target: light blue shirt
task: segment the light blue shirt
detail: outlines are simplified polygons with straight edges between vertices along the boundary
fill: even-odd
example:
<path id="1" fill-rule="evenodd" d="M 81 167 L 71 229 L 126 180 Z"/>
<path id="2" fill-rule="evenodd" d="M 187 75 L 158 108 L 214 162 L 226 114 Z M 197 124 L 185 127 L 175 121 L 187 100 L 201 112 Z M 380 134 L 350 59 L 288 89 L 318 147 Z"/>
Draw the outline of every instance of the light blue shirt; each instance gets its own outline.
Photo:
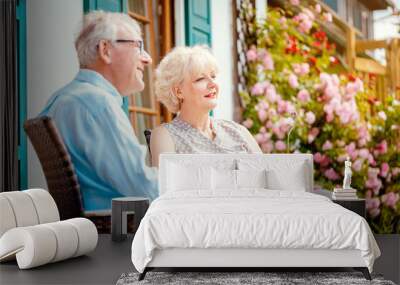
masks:
<path id="1" fill-rule="evenodd" d="M 157 175 L 157 169 L 146 166 L 145 159 L 147 150 L 145 146 L 140 145 L 127 116 L 122 109 L 122 97 L 113 85 L 100 74 L 91 70 L 81 69 L 73 81 L 54 94 L 50 99 L 40 115 L 47 115 L 53 119 L 67 147 L 76 171 L 81 188 L 83 198 L 84 210 L 111 209 L 111 198 L 125 196 L 141 196 L 153 199 L 158 196 Z"/>

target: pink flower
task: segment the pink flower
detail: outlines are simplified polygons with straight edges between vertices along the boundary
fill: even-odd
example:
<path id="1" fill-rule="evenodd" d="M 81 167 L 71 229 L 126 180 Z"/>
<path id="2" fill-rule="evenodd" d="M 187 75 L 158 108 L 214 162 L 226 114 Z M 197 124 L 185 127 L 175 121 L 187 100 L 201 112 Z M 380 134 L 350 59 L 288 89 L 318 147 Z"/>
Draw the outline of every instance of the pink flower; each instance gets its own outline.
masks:
<path id="1" fill-rule="evenodd" d="M 329 150 L 333 148 L 333 144 L 328 140 L 323 144 L 322 149 L 323 150 L 325 150 L 323 151 Z"/>
<path id="2" fill-rule="evenodd" d="M 322 15 L 324 20 L 328 22 L 332 22 L 333 18 L 332 19 L 332 14 L 327 12 L 328 13 L 323 13 Z"/>
<path id="3" fill-rule="evenodd" d="M 307 19 L 306 19 L 302 21 L 301 21 L 299 25 L 299 31 L 303 33 L 307 33 L 311 30 L 313 22 L 311 20 Z"/>
<path id="4" fill-rule="evenodd" d="M 333 168 L 330 168 L 324 172 L 324 176 L 328 178 L 328 179 L 332 181 L 337 180 L 340 178 L 340 177 Z"/>
<path id="5" fill-rule="evenodd" d="M 396 205 L 399 200 L 399 195 L 398 193 L 390 192 L 389 193 L 382 195 L 381 200 L 382 198 L 382 201 L 385 205 L 394 209 L 396 209 Z"/>
<path id="6" fill-rule="evenodd" d="M 312 143 L 318 135 L 319 133 L 319 129 L 314 127 L 314 128 L 311 129 L 309 133 L 307 138 L 308 142 L 308 143 Z"/>
<path id="7" fill-rule="evenodd" d="M 268 141 L 268 142 L 262 144 L 261 147 L 262 151 L 265 153 L 271 153 L 273 151 L 274 147 L 273 143 L 272 141 Z"/>
<path id="8" fill-rule="evenodd" d="M 376 195 L 379 194 L 379 190 L 381 189 L 382 185 L 382 181 L 378 178 L 379 170 L 378 168 L 369 168 L 368 171 L 368 178 L 365 184 L 366 187 L 373 190 L 373 191 Z"/>
<path id="9" fill-rule="evenodd" d="M 303 75 L 308 74 L 310 70 L 310 67 L 308 63 L 302 63 L 301 65 L 300 74 Z"/>
<path id="10" fill-rule="evenodd" d="M 328 123 L 333 121 L 334 117 L 333 113 L 330 113 L 326 115 L 326 120 Z"/>
<path id="11" fill-rule="evenodd" d="M 368 159 L 370 154 L 368 150 L 369 149 L 364 148 L 362 149 L 360 149 L 358 153 L 359 156 L 364 159 Z"/>
<path id="12" fill-rule="evenodd" d="M 382 163 L 381 167 L 380 174 L 382 177 L 386 177 L 388 175 L 390 168 L 389 164 L 387 162 L 383 162 L 385 163 Z"/>
<path id="13" fill-rule="evenodd" d="M 396 175 L 400 174 L 400 168 L 399 167 L 395 167 L 393 168 L 392 169 L 392 175 L 394 176 L 398 176 Z"/>
<path id="14" fill-rule="evenodd" d="M 345 149 L 349 157 L 353 160 L 355 160 L 357 158 L 358 154 L 358 149 L 357 151 L 356 146 L 354 142 L 351 142 L 350 144 L 345 147 Z"/>
<path id="15" fill-rule="evenodd" d="M 261 83 L 257 83 L 252 87 L 251 92 L 251 94 L 254 95 L 259 95 L 263 94 L 264 90 L 264 85 Z"/>
<path id="16" fill-rule="evenodd" d="M 277 142 L 276 140 L 275 147 L 278 151 L 284 151 L 286 149 L 286 145 L 283 141 L 279 140 Z"/>
<path id="17" fill-rule="evenodd" d="M 321 13 L 322 10 L 320 4 L 316 4 L 315 6 L 315 10 L 317 13 Z"/>
<path id="18" fill-rule="evenodd" d="M 298 87 L 299 85 L 297 77 L 295 74 L 290 74 L 288 80 L 290 86 L 294 89 Z"/>
<path id="19" fill-rule="evenodd" d="M 268 114 L 264 109 L 260 109 L 259 111 L 258 109 L 258 118 L 259 118 L 261 122 L 263 122 L 267 119 L 268 115 Z"/>
<path id="20" fill-rule="evenodd" d="M 250 61 L 248 62 L 255 61 L 257 58 L 257 52 L 255 47 L 253 46 L 252 45 L 251 49 L 249 49 L 246 53 L 247 60 Z"/>
<path id="21" fill-rule="evenodd" d="M 259 111 L 260 110 L 267 110 L 269 109 L 269 105 L 267 101 L 263 100 L 262 100 L 255 106 L 255 110 Z"/>
<path id="22" fill-rule="evenodd" d="M 258 144 L 262 144 L 268 141 L 270 137 L 267 133 L 259 133 L 254 136 L 254 137 Z"/>
<path id="23" fill-rule="evenodd" d="M 309 111 L 304 115 L 306 115 L 305 120 L 309 125 L 311 125 L 315 122 L 316 118 L 314 113 L 310 111 Z"/>
<path id="24" fill-rule="evenodd" d="M 344 162 L 347 158 L 349 156 L 346 154 L 341 154 L 343 155 L 339 155 L 336 159 L 336 161 L 338 161 L 340 163 Z"/>
<path id="25" fill-rule="evenodd" d="M 379 210 L 380 202 L 379 198 L 371 198 L 367 197 L 366 200 L 366 207 L 371 217 L 374 218 L 380 214 L 380 208 Z"/>
<path id="26" fill-rule="evenodd" d="M 329 165 L 331 161 L 328 156 L 324 155 L 325 154 L 320 154 L 318 151 L 315 155 L 314 153 L 314 161 L 319 164 L 320 164 L 321 167 L 325 167 Z"/>
<path id="27" fill-rule="evenodd" d="M 290 3 L 295 6 L 298 6 L 300 4 L 300 0 L 290 0 Z"/>
<path id="28" fill-rule="evenodd" d="M 250 118 L 246 119 L 246 120 L 242 122 L 242 125 L 246 127 L 248 129 L 250 129 L 253 125 L 253 120 L 252 120 Z"/>
<path id="29" fill-rule="evenodd" d="M 318 152 L 313 155 L 314 159 L 314 160 L 316 163 L 320 163 L 323 159 L 323 157 L 321 153 Z"/>
<path id="30" fill-rule="evenodd" d="M 296 74 L 301 75 L 305 75 L 309 73 L 310 68 L 308 63 L 302 63 L 300 64 L 293 64 L 293 69 Z"/>
<path id="31" fill-rule="evenodd" d="M 361 158 L 360 158 L 356 160 L 352 165 L 353 170 L 357 172 L 361 171 L 364 160 Z"/>
<path id="32" fill-rule="evenodd" d="M 272 132 L 279 138 L 277 139 L 283 139 L 285 137 L 285 133 L 277 123 L 276 126 L 275 124 L 272 128 Z"/>
<path id="33" fill-rule="evenodd" d="M 266 70 L 274 70 L 274 62 L 271 55 L 267 52 L 266 52 L 263 59 L 263 63 Z"/>
<path id="34" fill-rule="evenodd" d="M 296 113 L 296 109 L 295 107 L 291 102 L 287 101 L 286 112 L 290 114 L 292 114 Z"/>
<path id="35" fill-rule="evenodd" d="M 376 162 L 372 154 L 371 153 L 368 157 L 368 162 L 371 166 L 375 166 L 376 164 Z"/>
<path id="36" fill-rule="evenodd" d="M 275 86 L 272 84 L 268 84 L 265 89 L 265 97 L 272 103 L 276 102 L 278 100 L 278 96 L 276 92 Z"/>
<path id="37" fill-rule="evenodd" d="M 384 121 L 386 121 L 387 117 L 385 112 L 384 111 L 380 111 L 379 113 L 378 111 L 378 117 L 382 119 Z"/>
<path id="38" fill-rule="evenodd" d="M 278 101 L 277 108 L 278 113 L 283 114 L 281 113 L 286 113 L 287 109 L 287 101 L 283 100 L 279 100 L 281 101 Z"/>
<path id="39" fill-rule="evenodd" d="M 300 100 L 298 101 L 304 102 L 308 102 L 310 100 L 310 96 L 309 92 L 305 89 L 303 89 L 298 92 L 297 97 Z"/>
<path id="40" fill-rule="evenodd" d="M 377 145 L 376 146 L 374 151 L 374 155 L 377 156 L 381 154 L 385 154 L 387 151 L 387 142 L 388 141 L 384 140 L 382 142 Z"/>
<path id="41" fill-rule="evenodd" d="M 331 83 L 331 78 L 329 74 L 322 72 L 320 75 L 320 77 L 321 85 L 319 86 L 321 89 L 326 88 L 327 85 Z"/>

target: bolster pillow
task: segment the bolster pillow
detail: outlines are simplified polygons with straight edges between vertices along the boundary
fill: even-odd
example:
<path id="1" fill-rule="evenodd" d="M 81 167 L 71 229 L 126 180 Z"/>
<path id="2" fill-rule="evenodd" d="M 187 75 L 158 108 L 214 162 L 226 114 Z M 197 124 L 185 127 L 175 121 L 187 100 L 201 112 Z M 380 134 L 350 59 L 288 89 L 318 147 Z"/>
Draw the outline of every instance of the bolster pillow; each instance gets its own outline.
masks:
<path id="1" fill-rule="evenodd" d="M 9 230 L 16 227 L 22 227 L 59 221 L 60 219 L 59 213 L 53 197 L 45 190 L 41 189 L 29 189 L 31 190 L 20 191 L 4 192 L 0 193 L 0 237 Z"/>
<path id="2" fill-rule="evenodd" d="M 94 224 L 90 220 L 83 218 L 75 218 L 67 220 L 31 226 L 13 228 L 7 231 L 0 239 L 0 261 L 8 260 L 16 257 L 18 265 L 20 269 L 26 269 L 61 260 L 82 255 L 94 250 L 97 244 L 98 238 L 97 230 Z"/>

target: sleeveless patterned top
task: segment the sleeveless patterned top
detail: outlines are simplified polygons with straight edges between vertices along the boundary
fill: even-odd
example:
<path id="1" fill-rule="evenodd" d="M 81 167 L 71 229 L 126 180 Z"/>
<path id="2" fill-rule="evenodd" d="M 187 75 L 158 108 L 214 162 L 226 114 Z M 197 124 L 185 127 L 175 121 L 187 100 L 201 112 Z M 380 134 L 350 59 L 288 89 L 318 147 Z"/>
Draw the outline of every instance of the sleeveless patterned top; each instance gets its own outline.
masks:
<path id="1" fill-rule="evenodd" d="M 250 153 L 251 149 L 241 130 L 242 126 L 232 121 L 211 118 L 211 127 L 215 135 L 214 139 L 212 140 L 204 135 L 198 130 L 178 117 L 177 117 L 169 123 L 163 124 L 173 138 L 175 145 L 175 152 L 178 153 Z"/>

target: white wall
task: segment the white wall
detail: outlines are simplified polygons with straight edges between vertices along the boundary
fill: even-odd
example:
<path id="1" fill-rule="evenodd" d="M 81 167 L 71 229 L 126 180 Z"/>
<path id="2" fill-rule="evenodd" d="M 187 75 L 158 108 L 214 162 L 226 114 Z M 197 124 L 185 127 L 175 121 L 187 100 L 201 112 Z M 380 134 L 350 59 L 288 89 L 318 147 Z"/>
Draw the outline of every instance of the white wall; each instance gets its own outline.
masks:
<path id="1" fill-rule="evenodd" d="M 218 81 L 220 85 L 220 93 L 218 105 L 214 112 L 215 118 L 233 119 L 234 106 L 233 93 L 233 63 L 233 51 L 234 45 L 232 35 L 233 31 L 232 20 L 232 13 L 231 0 L 211 0 L 212 48 L 213 53 L 217 59 L 219 67 Z M 175 0 L 175 45 L 178 46 L 185 45 L 184 0 Z"/>
<path id="2" fill-rule="evenodd" d="M 234 105 L 233 94 L 234 89 L 233 82 L 233 63 L 233 52 L 234 44 L 232 34 L 233 32 L 231 0 L 211 0 L 211 12 L 212 16 L 211 20 L 212 26 L 212 47 L 213 53 L 217 59 L 220 70 L 218 76 L 218 80 L 220 84 L 220 92 L 218 105 L 214 112 L 215 117 L 218 118 L 233 120 Z"/>
<path id="3" fill-rule="evenodd" d="M 73 43 L 76 33 L 78 32 L 83 13 L 83 0 L 31 0 L 27 2 L 27 96 L 28 118 L 35 117 L 43 108 L 48 99 L 53 93 L 71 80 L 78 70 L 78 63 Z M 28 187 L 39 187 L 46 188 L 46 183 L 38 160 L 30 143 L 28 143 Z"/>

